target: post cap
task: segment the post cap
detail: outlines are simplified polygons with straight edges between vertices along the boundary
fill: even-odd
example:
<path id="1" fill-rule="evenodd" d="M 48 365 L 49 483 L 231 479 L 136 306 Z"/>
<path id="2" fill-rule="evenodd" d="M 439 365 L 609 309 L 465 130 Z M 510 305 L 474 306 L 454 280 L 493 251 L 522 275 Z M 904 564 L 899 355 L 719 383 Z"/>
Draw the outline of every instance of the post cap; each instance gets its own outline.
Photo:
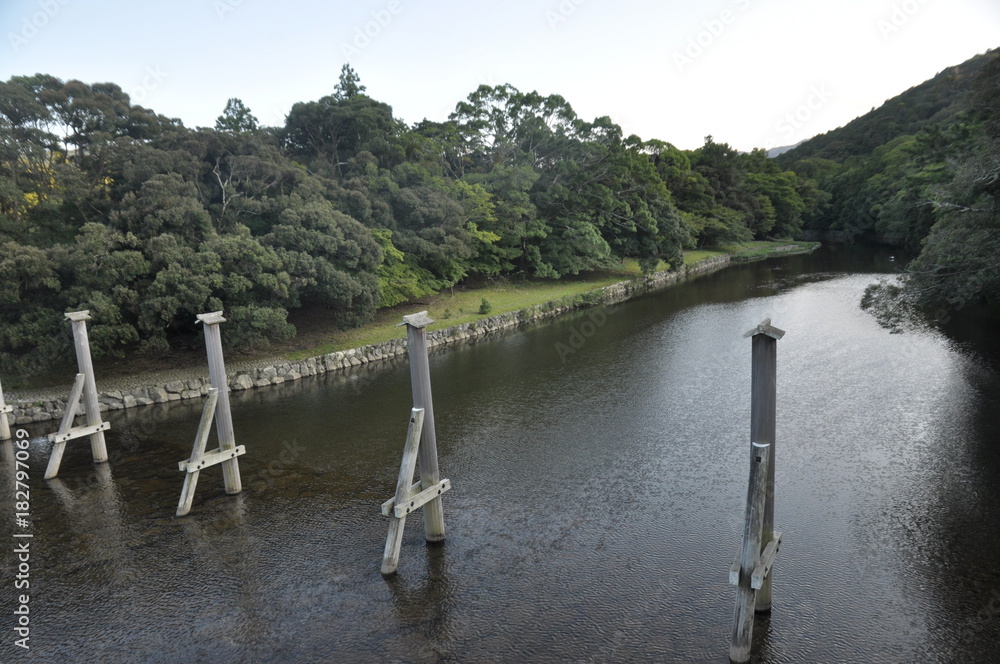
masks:
<path id="1" fill-rule="evenodd" d="M 208 324 L 216 324 L 226 322 L 226 320 L 223 316 L 223 311 L 220 311 L 196 315 L 197 322 Z"/>
<path id="2" fill-rule="evenodd" d="M 772 326 L 770 318 L 765 318 L 759 325 L 743 334 L 744 338 L 755 336 L 759 334 L 764 334 L 777 340 L 781 339 L 784 335 L 785 331 Z"/>
<path id="3" fill-rule="evenodd" d="M 428 311 L 423 311 L 418 313 L 405 316 L 403 316 L 403 322 L 398 324 L 397 327 L 405 325 L 409 325 L 415 328 L 423 328 L 434 322 L 434 321 L 427 316 Z"/>
<path id="4" fill-rule="evenodd" d="M 89 310 L 82 310 L 84 311 L 69 312 L 64 314 L 66 318 L 74 322 L 79 321 L 83 321 L 90 320 Z"/>

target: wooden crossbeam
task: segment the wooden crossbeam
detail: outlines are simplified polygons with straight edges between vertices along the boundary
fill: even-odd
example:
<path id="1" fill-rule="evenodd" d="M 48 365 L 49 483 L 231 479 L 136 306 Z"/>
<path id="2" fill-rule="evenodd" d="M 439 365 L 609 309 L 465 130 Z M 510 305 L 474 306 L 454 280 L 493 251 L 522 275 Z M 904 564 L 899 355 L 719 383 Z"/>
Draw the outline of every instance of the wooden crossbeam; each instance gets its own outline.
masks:
<path id="1" fill-rule="evenodd" d="M 110 429 L 110 423 L 100 421 L 99 414 L 95 415 L 96 423 L 77 427 L 73 427 L 82 399 L 86 381 L 86 375 L 82 372 L 77 374 L 67 402 L 67 406 L 57 432 L 47 436 L 53 446 L 46 472 L 43 479 L 51 479 L 57 476 L 65 450 L 66 443 L 71 440 L 94 435 Z"/>
<path id="2" fill-rule="evenodd" d="M 770 574 L 773 565 L 781 542 L 781 531 L 774 532 L 775 538 L 768 543 L 762 551 L 759 564 L 753 571 L 751 577 L 751 587 L 756 590 L 760 590 Z"/>
<path id="3" fill-rule="evenodd" d="M 780 546 L 782 535 L 781 531 L 775 531 L 775 538 L 764 547 L 760 555 L 760 561 L 751 574 L 751 588 L 759 590 L 770 573 Z M 738 551 L 729 572 L 729 584 L 736 586 L 740 584 L 741 561 L 740 562 L 741 552 Z"/>
<path id="4" fill-rule="evenodd" d="M 230 460 L 242 455 L 246 452 L 244 445 L 240 445 L 235 448 L 228 450 L 215 449 L 204 453 L 197 463 L 189 461 L 183 461 L 178 464 L 180 471 L 186 471 L 190 473 L 196 472 L 204 469 Z"/>
<path id="5" fill-rule="evenodd" d="M 190 459 L 178 463 L 179 470 L 186 473 L 176 515 L 183 516 L 190 512 L 192 505 L 200 471 L 208 467 L 228 461 L 238 464 L 237 457 L 245 453 L 245 447 L 241 445 L 235 448 L 226 450 L 216 449 L 206 453 L 205 449 L 208 441 L 219 400 L 219 389 L 214 387 L 209 389 L 208 395 L 199 424 Z"/>
<path id="6" fill-rule="evenodd" d="M 382 504 L 381 511 L 384 516 L 392 516 L 396 518 L 402 518 L 450 489 L 451 484 L 449 479 L 443 479 L 437 484 L 432 486 L 425 490 L 421 490 L 419 482 L 412 485 L 409 493 L 409 497 L 405 499 L 397 505 L 395 497 Z"/>
<path id="7" fill-rule="evenodd" d="M 57 433 L 48 435 L 49 442 L 60 443 L 64 443 L 79 438 L 91 435 L 103 431 L 110 430 L 110 422 L 103 422 L 99 424 L 90 426 L 86 425 L 72 428 L 64 434 Z"/>
<path id="8" fill-rule="evenodd" d="M 396 498 L 394 497 L 382 503 L 380 511 L 382 515 L 387 517 L 396 516 L 394 510 L 396 502 Z M 408 495 L 411 495 L 420 492 L 420 482 L 416 482 L 411 485 Z"/>

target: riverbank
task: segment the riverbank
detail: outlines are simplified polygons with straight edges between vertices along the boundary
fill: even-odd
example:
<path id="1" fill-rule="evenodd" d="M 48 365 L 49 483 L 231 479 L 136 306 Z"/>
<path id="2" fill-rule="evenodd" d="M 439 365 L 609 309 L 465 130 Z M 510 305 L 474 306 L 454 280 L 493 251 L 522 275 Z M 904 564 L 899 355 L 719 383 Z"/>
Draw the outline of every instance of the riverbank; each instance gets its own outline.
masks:
<path id="1" fill-rule="evenodd" d="M 639 275 L 591 289 L 583 288 L 560 297 L 491 315 L 486 311 L 466 313 L 464 306 L 459 308 L 457 317 L 447 305 L 448 298 L 440 300 L 437 308 L 446 307 L 442 312 L 430 311 L 437 322 L 428 329 L 428 343 L 431 349 L 500 333 L 587 307 L 615 304 L 668 286 L 689 277 L 720 269 L 732 262 L 761 259 L 771 255 L 801 253 L 815 250 L 817 243 L 795 242 L 764 243 L 758 242 L 686 254 L 685 267 L 675 272 L 663 270 L 647 276 Z M 281 356 L 262 357 L 227 362 L 229 388 L 238 391 L 279 384 L 301 378 L 393 359 L 406 355 L 406 342 L 396 327 L 399 318 L 377 322 L 349 333 L 350 339 L 367 341 L 342 350 L 333 350 L 326 343 L 309 350 L 297 350 Z M 200 398 L 207 394 L 210 385 L 205 365 L 102 379 L 98 374 L 97 384 L 101 412 Z M 12 390 L 6 398 L 13 408 L 12 424 L 28 424 L 62 419 L 69 384 L 29 390 Z M 479 290 L 472 293 L 477 299 Z"/>

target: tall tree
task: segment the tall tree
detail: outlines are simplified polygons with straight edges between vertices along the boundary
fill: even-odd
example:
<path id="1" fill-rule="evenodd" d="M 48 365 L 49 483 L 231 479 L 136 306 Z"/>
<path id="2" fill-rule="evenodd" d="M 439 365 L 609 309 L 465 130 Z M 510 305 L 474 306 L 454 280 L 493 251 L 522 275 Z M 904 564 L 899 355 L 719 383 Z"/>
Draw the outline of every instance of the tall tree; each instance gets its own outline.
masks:
<path id="1" fill-rule="evenodd" d="M 215 130 L 239 134 L 252 134 L 258 130 L 258 119 L 253 115 L 248 107 L 238 98 L 230 98 L 227 102 L 223 114 L 218 117 L 215 126 Z"/>
<path id="2" fill-rule="evenodd" d="M 346 62 L 342 67 L 338 82 L 334 89 L 333 98 L 339 101 L 353 98 L 362 94 L 366 91 L 366 87 L 360 84 L 360 77 L 352 67 Z"/>

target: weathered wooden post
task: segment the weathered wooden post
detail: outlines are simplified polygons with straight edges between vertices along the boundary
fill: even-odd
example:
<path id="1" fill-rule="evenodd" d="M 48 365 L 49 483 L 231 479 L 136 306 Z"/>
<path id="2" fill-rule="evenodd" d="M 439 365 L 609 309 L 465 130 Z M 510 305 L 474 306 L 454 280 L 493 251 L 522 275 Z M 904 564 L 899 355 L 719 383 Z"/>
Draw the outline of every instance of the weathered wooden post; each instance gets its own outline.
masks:
<path id="1" fill-rule="evenodd" d="M 394 497 L 382 504 L 382 514 L 391 518 L 381 569 L 382 575 L 390 575 L 396 572 L 398 565 L 402 538 L 407 516 L 416 510 L 437 499 L 445 492 L 451 488 L 450 482 L 447 478 L 424 490 L 420 482 L 414 483 L 413 479 L 424 420 L 425 410 L 413 407 Z"/>
<path id="2" fill-rule="evenodd" d="M 737 593 L 729 657 L 733 663 L 749 662 L 755 613 L 755 598 L 756 592 L 752 586 L 752 578 L 760 562 L 760 548 L 769 459 L 772 445 L 753 443 L 749 485 L 748 489 L 744 531 L 741 549 L 730 573 L 730 583 L 737 585 Z"/>
<path id="3" fill-rule="evenodd" d="M 6 404 L 3 393 L 2 386 L 0 384 L 0 440 L 7 440 L 11 438 L 11 433 L 9 425 L 8 414 L 12 412 L 13 408 L 12 406 Z"/>
<path id="4" fill-rule="evenodd" d="M 391 501 L 392 513 L 384 506 L 383 514 L 391 518 L 381 569 L 383 575 L 393 574 L 398 566 L 401 543 L 407 514 L 412 510 L 408 508 L 403 514 L 397 516 L 394 509 L 396 505 L 407 506 L 417 459 L 417 450 L 424 418 L 424 409 L 412 408 L 395 495 Z"/>
<path id="5" fill-rule="evenodd" d="M 394 574 L 398 566 L 401 541 L 407 515 L 420 508 L 424 508 L 425 539 L 429 542 L 442 542 L 445 536 L 441 495 L 452 487 L 449 479 L 440 479 L 438 465 L 425 326 L 432 322 L 426 311 L 403 317 L 403 324 L 408 326 L 408 349 L 411 365 L 411 384 L 414 403 L 394 497 L 383 503 L 381 509 L 383 515 L 391 518 L 381 569 L 383 575 Z M 414 484 L 413 479 L 415 467 L 419 462 L 420 480 Z"/>
<path id="6" fill-rule="evenodd" d="M 242 490 L 238 457 L 245 453 L 245 447 L 236 445 L 228 394 L 228 384 L 223 359 L 219 324 L 225 321 L 221 311 L 197 315 L 198 322 L 205 324 L 205 335 L 211 385 L 196 435 L 191 456 L 188 460 L 178 463 L 179 470 L 186 473 L 176 515 L 183 516 L 190 512 L 200 471 L 217 464 L 222 464 L 224 484 L 227 494 L 236 494 Z M 214 417 L 220 447 L 209 452 L 205 451 Z"/>
<path id="7" fill-rule="evenodd" d="M 86 436 L 90 437 L 93 459 L 96 464 L 107 461 L 108 457 L 104 435 L 104 431 L 110 428 L 110 424 L 101 420 L 96 384 L 90 350 L 86 321 L 90 319 L 88 310 L 66 313 L 65 317 L 71 321 L 78 366 L 78 371 L 59 430 L 54 434 L 49 434 L 48 438 L 54 445 L 44 478 L 52 480 L 58 473 L 66 443 L 70 440 Z M 86 411 L 87 426 L 73 428 L 73 423 L 82 398 Z"/>
<path id="8" fill-rule="evenodd" d="M 747 498 L 744 532 L 740 550 L 730 570 L 730 583 L 738 587 L 730 654 L 730 661 L 740 663 L 749 661 L 755 612 L 766 612 L 771 610 L 771 572 L 781 541 L 781 533 L 774 531 L 774 479 L 775 457 L 774 451 L 776 408 L 776 343 L 785 332 L 770 325 L 770 319 L 766 319 L 743 336 L 752 338 L 751 469 Z"/>
<path id="9" fill-rule="evenodd" d="M 762 530 L 762 549 L 772 545 L 775 553 L 780 546 L 781 533 L 774 532 L 774 493 L 776 457 L 774 448 L 776 427 L 776 366 L 777 342 L 786 332 L 772 326 L 769 317 L 755 328 L 745 333 L 743 337 L 752 337 L 752 365 L 751 442 L 771 445 L 770 461 L 768 467 Z M 772 575 L 767 573 L 756 595 L 756 612 L 770 612 L 772 600 Z"/>
<path id="10" fill-rule="evenodd" d="M 212 387 L 218 390 L 218 404 L 216 408 L 216 426 L 219 443 L 219 451 L 224 452 L 236 449 L 235 435 L 230 407 L 228 380 L 224 364 L 221 336 L 219 325 L 226 321 L 220 310 L 212 313 L 201 314 L 196 317 L 198 321 L 204 324 L 204 333 L 208 358 L 210 380 Z M 233 458 L 223 463 L 223 474 L 226 494 L 239 494 L 242 489 L 238 460 Z"/>
<path id="11" fill-rule="evenodd" d="M 428 351 L 425 327 L 434 321 L 423 312 L 403 317 L 403 323 L 398 325 L 407 327 L 413 406 L 424 410 L 424 421 L 419 447 L 418 459 L 421 489 L 426 490 L 440 483 L 436 443 L 435 423 L 432 399 Z M 424 508 L 425 538 L 428 542 L 439 542 L 445 540 L 445 529 L 442 502 L 439 496 L 426 504 Z"/>

